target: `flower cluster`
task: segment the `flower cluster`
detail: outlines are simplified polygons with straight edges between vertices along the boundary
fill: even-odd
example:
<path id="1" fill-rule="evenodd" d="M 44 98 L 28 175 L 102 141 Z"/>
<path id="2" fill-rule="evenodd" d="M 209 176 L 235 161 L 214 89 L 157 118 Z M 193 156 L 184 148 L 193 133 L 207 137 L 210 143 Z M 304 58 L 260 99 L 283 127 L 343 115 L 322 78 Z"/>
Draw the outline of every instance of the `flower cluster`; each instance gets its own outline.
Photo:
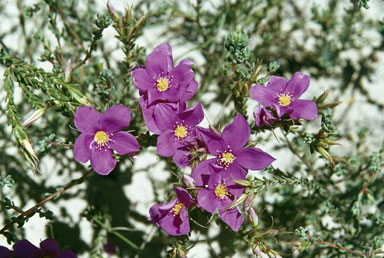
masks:
<path id="1" fill-rule="evenodd" d="M 0 258 L 9 258 L 13 257 L 20 258 L 75 258 L 78 256 L 70 250 L 64 250 L 62 253 L 56 240 L 49 238 L 40 243 L 40 249 L 31 243 L 27 240 L 21 240 L 17 242 L 13 245 L 13 252 L 6 247 L 0 246 Z"/>
<path id="2" fill-rule="evenodd" d="M 280 119 L 284 114 L 288 114 L 292 119 L 296 120 L 302 118 L 308 120 L 312 120 L 316 118 L 318 114 L 315 101 L 299 99 L 302 94 L 308 89 L 310 81 L 309 76 L 308 76 L 301 72 L 296 72 L 289 81 L 282 77 L 272 76 L 265 88 L 265 86 L 258 84 L 250 89 L 250 97 L 257 101 L 263 106 L 257 106 L 254 111 L 255 122 L 257 127 L 268 126 L 272 126 L 271 123 Z"/>
<path id="3" fill-rule="evenodd" d="M 202 106 L 198 103 L 188 108 L 186 103 L 193 95 L 197 89 L 197 83 L 193 78 L 193 72 L 190 67 L 194 63 L 189 60 L 182 60 L 178 66 L 174 67 L 171 49 L 168 44 L 160 44 L 152 53 L 147 56 L 145 68 L 138 68 L 132 72 L 134 84 L 139 90 L 141 96 L 140 103 L 145 121 L 149 131 L 159 135 L 157 139 L 157 151 L 161 156 L 171 157 L 179 167 L 184 168 L 190 164 L 190 150 L 205 148 L 202 152 L 211 154 L 214 158 L 203 161 L 194 167 L 192 173 L 193 182 L 186 183 L 188 187 L 198 187 L 196 191 L 192 191 L 192 196 L 186 189 L 175 187 L 177 198 L 162 205 L 158 204 L 151 207 L 150 212 L 150 220 L 170 234 L 175 235 L 187 234 L 190 230 L 188 215 L 188 209 L 198 207 L 211 213 L 217 212 L 222 220 L 234 230 L 237 231 L 244 221 L 243 217 L 236 206 L 230 207 L 244 192 L 244 187 L 238 184 L 233 180 L 244 180 L 249 169 L 264 169 L 275 160 L 268 154 L 257 148 L 250 147 L 244 148 L 250 137 L 250 127 L 242 115 L 237 115 L 232 122 L 220 133 L 197 126 L 204 118 Z"/>

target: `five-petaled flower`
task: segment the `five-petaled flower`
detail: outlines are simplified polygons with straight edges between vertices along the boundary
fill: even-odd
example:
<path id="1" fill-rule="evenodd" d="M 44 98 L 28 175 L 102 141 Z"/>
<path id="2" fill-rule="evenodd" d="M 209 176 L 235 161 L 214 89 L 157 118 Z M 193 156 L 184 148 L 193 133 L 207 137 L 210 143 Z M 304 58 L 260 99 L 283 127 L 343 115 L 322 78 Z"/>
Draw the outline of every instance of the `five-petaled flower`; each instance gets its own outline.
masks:
<path id="1" fill-rule="evenodd" d="M 70 250 L 66 250 L 61 253 L 57 241 L 51 238 L 48 238 L 41 242 L 39 248 L 34 245 L 27 240 L 21 240 L 17 242 L 13 245 L 13 251 L 11 251 L 7 248 L 0 246 L 0 258 L 9 258 L 13 257 L 20 258 L 75 258 L 78 256 Z"/>
<path id="2" fill-rule="evenodd" d="M 175 186 L 174 189 L 176 193 L 177 198 L 163 205 L 158 204 L 151 207 L 149 212 L 150 214 L 150 220 L 158 226 L 164 229 L 168 234 L 173 235 L 183 235 L 189 233 L 190 229 L 189 218 L 187 208 L 190 208 L 195 201 L 189 193 L 185 189 Z"/>
<path id="3" fill-rule="evenodd" d="M 308 89 L 310 81 L 308 76 L 301 72 L 296 72 L 289 81 L 282 77 L 272 76 L 265 88 L 263 85 L 258 84 L 250 89 L 250 96 L 265 107 L 272 107 L 275 109 L 276 113 L 279 118 L 286 113 L 289 114 L 292 119 L 296 120 L 300 118 L 311 120 L 316 118 L 318 114 L 316 103 L 310 100 L 303 100 L 298 98 Z"/>
<path id="4" fill-rule="evenodd" d="M 147 56 L 145 68 L 138 68 L 131 72 L 134 84 L 139 90 L 140 94 L 146 96 L 148 101 L 147 106 L 151 105 L 154 101 L 159 100 L 170 102 L 189 101 L 196 91 L 198 86 L 197 82 L 193 78 L 194 74 L 190 66 L 193 64 L 193 61 L 185 59 L 180 62 L 176 67 L 174 67 L 171 47 L 167 43 L 163 43 L 155 48 L 152 53 Z"/>
<path id="5" fill-rule="evenodd" d="M 210 154 L 216 157 L 202 162 L 201 162 L 192 170 L 192 176 L 198 186 L 206 185 L 207 181 L 204 178 L 208 178 L 212 171 L 217 171 L 225 173 L 231 176 L 232 178 L 241 180 L 245 178 L 246 171 L 247 169 L 258 170 L 263 169 L 271 164 L 275 159 L 265 152 L 258 148 L 251 147 L 243 148 L 248 141 L 250 136 L 250 127 L 242 115 L 238 114 L 230 124 L 225 127 L 221 135 L 204 128 L 198 128 L 201 136 Z"/>
<path id="6" fill-rule="evenodd" d="M 76 140 L 74 147 L 74 154 L 75 160 L 85 163 L 89 160 L 91 161 L 91 165 L 96 172 L 102 175 L 107 175 L 116 167 L 116 161 L 113 157 L 112 152 L 114 150 L 120 155 L 134 153 L 139 151 L 139 145 L 134 136 L 127 132 L 121 131 L 121 130 L 129 126 L 131 116 L 129 108 L 121 105 L 114 105 L 109 108 L 102 114 L 92 107 L 88 106 L 82 106 L 77 109 L 75 115 L 75 124 L 77 128 L 81 133 Z"/>

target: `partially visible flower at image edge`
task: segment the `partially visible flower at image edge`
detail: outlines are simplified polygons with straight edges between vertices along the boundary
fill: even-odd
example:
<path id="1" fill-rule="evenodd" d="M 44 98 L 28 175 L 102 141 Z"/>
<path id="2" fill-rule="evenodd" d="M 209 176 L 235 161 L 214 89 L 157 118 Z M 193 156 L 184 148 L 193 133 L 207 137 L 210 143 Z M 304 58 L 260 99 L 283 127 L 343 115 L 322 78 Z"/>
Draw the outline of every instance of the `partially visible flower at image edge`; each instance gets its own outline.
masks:
<path id="1" fill-rule="evenodd" d="M 109 108 L 102 114 L 92 107 L 88 106 L 82 106 L 77 109 L 75 115 L 75 124 L 77 128 L 81 133 L 76 140 L 74 147 L 74 156 L 75 160 L 84 163 L 90 160 L 92 168 L 100 175 L 107 175 L 116 167 L 116 160 L 113 158 L 112 151 L 116 151 L 118 155 L 123 155 L 138 152 L 140 149 L 138 142 L 133 135 L 127 132 L 121 131 L 129 125 L 131 117 L 130 111 L 128 107 L 121 105 L 114 105 Z"/>
<path id="2" fill-rule="evenodd" d="M 0 258 L 9 258 L 13 257 L 18 258 L 77 258 L 77 255 L 70 250 L 64 250 L 62 253 L 56 240 L 49 237 L 40 243 L 40 249 L 27 240 L 21 240 L 17 242 L 13 245 L 13 251 L 11 251 L 7 248 L 0 246 Z"/>

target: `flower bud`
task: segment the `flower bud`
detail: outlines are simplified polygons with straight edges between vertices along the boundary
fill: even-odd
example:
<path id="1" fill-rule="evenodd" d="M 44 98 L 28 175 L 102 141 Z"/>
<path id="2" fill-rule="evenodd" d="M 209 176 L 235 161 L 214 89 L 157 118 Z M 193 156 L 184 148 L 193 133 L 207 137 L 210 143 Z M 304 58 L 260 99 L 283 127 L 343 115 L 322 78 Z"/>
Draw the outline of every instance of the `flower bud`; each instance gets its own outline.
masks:
<path id="1" fill-rule="evenodd" d="M 64 82 L 69 82 L 71 80 L 72 70 L 72 61 L 70 58 L 67 62 L 64 72 Z"/>
<path id="2" fill-rule="evenodd" d="M 242 186 L 249 186 L 253 183 L 247 180 L 240 180 L 234 179 L 233 181 L 238 184 Z"/>
<path id="3" fill-rule="evenodd" d="M 86 106 L 90 106 L 91 105 L 86 96 L 78 90 L 74 88 L 70 87 L 68 87 L 68 90 L 71 97 L 81 104 Z"/>
<path id="4" fill-rule="evenodd" d="M 316 101 L 317 104 L 321 104 L 324 103 L 324 102 L 328 96 L 328 95 L 330 91 L 328 90 L 325 91 L 319 96 Z"/>
<path id="5" fill-rule="evenodd" d="M 37 120 L 44 115 L 46 108 L 41 108 L 37 110 L 36 110 L 29 116 L 27 118 L 23 123 L 22 126 L 27 127 L 32 124 Z"/>
<path id="6" fill-rule="evenodd" d="M 242 194 L 239 198 L 234 200 L 231 204 L 226 207 L 226 210 L 229 210 L 234 208 L 238 206 L 242 203 L 244 202 L 247 197 L 247 194 Z"/>
<path id="7" fill-rule="evenodd" d="M 325 158 L 334 166 L 335 166 L 332 156 L 323 148 L 321 147 L 317 147 L 317 149 L 316 150 Z"/>
<path id="8" fill-rule="evenodd" d="M 256 195 L 252 194 L 251 193 L 245 201 L 244 205 L 244 209 L 247 210 L 251 208 L 252 208 L 254 202 L 256 198 Z"/>
<path id="9" fill-rule="evenodd" d="M 257 228 L 258 224 L 258 217 L 256 213 L 252 207 L 248 210 L 248 216 L 250 221 L 253 226 Z"/>
<path id="10" fill-rule="evenodd" d="M 107 5 L 107 7 L 112 17 L 115 21 L 120 19 L 119 15 L 116 10 L 111 3 L 111 2 L 112 1 L 108 0 Z"/>
<path id="11" fill-rule="evenodd" d="M 195 186 L 194 179 L 188 175 L 183 175 L 183 180 L 185 185 L 189 188 L 195 188 Z"/>

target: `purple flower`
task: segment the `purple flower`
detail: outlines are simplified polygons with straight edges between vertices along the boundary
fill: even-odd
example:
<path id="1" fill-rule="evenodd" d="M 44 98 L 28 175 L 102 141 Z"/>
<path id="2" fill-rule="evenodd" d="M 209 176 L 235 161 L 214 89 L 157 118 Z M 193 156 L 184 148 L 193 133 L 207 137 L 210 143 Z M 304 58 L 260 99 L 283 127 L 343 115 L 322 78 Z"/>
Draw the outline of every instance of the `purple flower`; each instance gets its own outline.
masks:
<path id="1" fill-rule="evenodd" d="M 255 119 L 255 123 L 257 127 L 261 127 L 266 125 L 269 126 L 273 126 L 270 124 L 274 121 L 278 120 L 277 118 L 273 116 L 273 115 L 270 111 L 265 108 L 260 106 L 256 106 L 256 107 L 253 114 Z"/>
<path id="2" fill-rule="evenodd" d="M 4 247 L 0 247 L 0 257 L 5 258 L 12 257 L 23 258 L 75 258 L 78 256 L 70 250 L 66 250 L 60 253 L 60 249 L 58 244 L 56 240 L 49 238 L 40 243 L 40 249 L 31 243 L 27 240 L 21 240 L 17 242 L 13 245 L 13 252 Z"/>
<path id="3" fill-rule="evenodd" d="M 153 101 L 162 100 L 169 102 L 173 102 L 186 101 L 192 98 L 197 89 L 198 84 L 193 78 L 194 74 L 190 67 L 193 63 L 193 61 L 185 59 L 180 62 L 178 66 L 174 67 L 171 47 L 167 43 L 163 43 L 155 48 L 153 52 L 146 57 L 146 68 L 139 68 L 132 71 L 132 75 L 134 84 L 139 90 L 141 95 L 146 95 L 148 98 L 148 105 L 152 104 Z"/>
<path id="4" fill-rule="evenodd" d="M 195 143 L 196 133 L 196 126 L 204 119 L 204 115 L 201 103 L 197 103 L 192 107 L 177 113 L 163 105 L 157 105 L 154 114 L 154 118 L 159 128 L 162 132 L 160 134 L 157 141 L 157 152 L 161 155 L 166 157 L 175 156 L 178 151 L 178 149 Z M 176 156 L 175 162 L 178 163 L 182 157 Z M 186 150 L 181 148 L 182 155 L 186 155 Z M 183 163 L 184 167 L 189 164 Z"/>
<path id="5" fill-rule="evenodd" d="M 235 197 L 240 197 L 244 190 L 244 187 L 239 185 L 234 182 L 231 177 L 224 173 L 212 173 L 209 178 L 207 188 L 198 190 L 197 199 L 198 205 L 205 210 L 213 214 L 217 209 L 220 216 L 223 221 L 235 231 L 237 231 L 242 224 L 244 220 L 237 208 L 234 208 L 230 210 L 225 209 L 234 201 Z"/>
<path id="6" fill-rule="evenodd" d="M 158 204 L 151 207 L 149 212 L 150 216 L 149 220 L 165 230 L 168 234 L 173 235 L 182 235 L 186 234 L 190 232 L 190 228 L 189 219 L 187 208 L 190 208 L 195 201 L 189 193 L 185 189 L 175 186 L 174 189 L 176 192 L 177 198 L 163 205 Z"/>
<path id="7" fill-rule="evenodd" d="M 296 120 L 300 118 L 311 120 L 316 118 L 318 116 L 316 103 L 310 100 L 302 100 L 298 98 L 307 90 L 310 82 L 309 77 L 301 72 L 296 72 L 289 81 L 282 77 L 272 76 L 266 87 L 262 85 L 258 84 L 250 89 L 250 96 L 265 107 L 274 107 L 279 118 L 284 114 L 288 113 L 292 119 Z"/>
<path id="8" fill-rule="evenodd" d="M 114 105 L 109 108 L 102 114 L 92 107 L 88 106 L 82 106 L 77 109 L 75 115 L 75 124 L 77 128 L 81 133 L 76 140 L 74 147 L 74 154 L 75 160 L 85 163 L 89 160 L 91 161 L 91 165 L 95 171 L 101 175 L 107 175 L 116 167 L 116 161 L 112 155 L 112 149 L 120 155 L 132 153 L 139 151 L 139 145 L 134 136 L 127 132 L 120 131 L 129 125 L 131 116 L 129 108 L 121 105 Z"/>
<path id="9" fill-rule="evenodd" d="M 271 164 L 275 159 L 271 156 L 258 148 L 251 147 L 243 148 L 248 141 L 250 136 L 250 128 L 247 122 L 242 115 L 238 114 L 230 124 L 225 127 L 221 135 L 204 128 L 198 128 L 201 136 L 210 154 L 216 157 L 215 158 L 204 161 L 198 164 L 192 171 L 192 176 L 198 186 L 206 185 L 207 179 L 212 172 L 221 172 L 223 171 L 234 179 L 238 179 L 241 180 L 245 178 L 245 170 L 249 169 L 256 170 L 263 169 Z"/>

